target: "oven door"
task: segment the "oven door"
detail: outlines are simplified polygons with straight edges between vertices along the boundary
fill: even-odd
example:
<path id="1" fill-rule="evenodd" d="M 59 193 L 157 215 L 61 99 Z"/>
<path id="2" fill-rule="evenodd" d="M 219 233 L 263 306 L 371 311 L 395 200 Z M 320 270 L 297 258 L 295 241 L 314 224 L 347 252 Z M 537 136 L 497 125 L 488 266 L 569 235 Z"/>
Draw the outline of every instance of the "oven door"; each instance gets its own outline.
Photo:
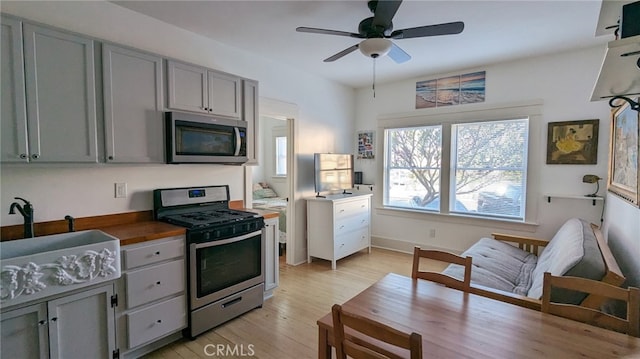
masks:
<path id="1" fill-rule="evenodd" d="M 264 263 L 265 255 L 262 231 L 257 231 L 231 238 L 201 243 L 190 243 L 189 264 L 189 289 L 191 309 L 195 309 L 264 282 Z"/>

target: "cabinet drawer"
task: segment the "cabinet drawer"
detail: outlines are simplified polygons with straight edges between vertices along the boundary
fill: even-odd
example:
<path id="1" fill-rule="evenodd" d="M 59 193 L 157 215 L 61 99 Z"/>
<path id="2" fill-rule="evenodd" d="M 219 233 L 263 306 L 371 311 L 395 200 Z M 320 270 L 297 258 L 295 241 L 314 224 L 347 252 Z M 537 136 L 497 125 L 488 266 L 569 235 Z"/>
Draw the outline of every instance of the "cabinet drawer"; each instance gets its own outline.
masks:
<path id="1" fill-rule="evenodd" d="M 336 219 L 341 218 L 348 217 L 364 213 L 369 213 L 369 202 L 367 198 L 359 200 L 340 203 L 335 204 L 335 212 L 334 214 Z"/>
<path id="2" fill-rule="evenodd" d="M 129 269 L 155 263 L 169 259 L 179 257 L 183 257 L 185 253 L 185 243 L 183 237 L 181 236 L 173 240 L 152 244 L 140 247 L 123 250 L 123 269 Z"/>
<path id="3" fill-rule="evenodd" d="M 150 302 L 175 293 L 183 292 L 185 289 L 185 261 L 183 259 L 143 269 L 131 271 L 125 274 L 126 281 L 127 307 L 132 308 L 145 303 Z"/>
<path id="4" fill-rule="evenodd" d="M 186 301 L 184 295 L 136 311 L 127 314 L 127 328 L 129 348 L 133 348 L 167 334 L 181 329 L 185 327 L 187 323 L 186 310 Z"/>
<path id="5" fill-rule="evenodd" d="M 336 236 L 335 241 L 336 248 L 335 249 L 335 258 L 340 259 L 369 246 L 369 226 L 338 236 Z"/>
<path id="6" fill-rule="evenodd" d="M 361 213 L 356 215 L 348 217 L 342 218 L 336 218 L 335 223 L 335 235 L 339 235 L 343 233 L 365 227 L 369 225 L 370 217 L 369 212 Z"/>

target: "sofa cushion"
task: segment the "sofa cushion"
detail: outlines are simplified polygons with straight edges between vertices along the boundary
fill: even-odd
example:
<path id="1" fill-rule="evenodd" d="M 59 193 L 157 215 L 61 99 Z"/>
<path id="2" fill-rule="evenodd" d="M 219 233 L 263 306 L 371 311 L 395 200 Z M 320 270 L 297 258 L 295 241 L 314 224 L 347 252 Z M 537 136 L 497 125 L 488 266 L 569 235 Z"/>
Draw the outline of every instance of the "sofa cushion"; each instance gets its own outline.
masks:
<path id="1" fill-rule="evenodd" d="M 553 275 L 559 275 L 574 276 L 596 280 L 601 280 L 605 273 L 605 265 L 596 238 L 588 222 L 573 217 L 565 223 L 558 231 L 540 255 L 537 266 L 533 272 L 533 283 L 526 296 L 538 299 L 542 296 L 543 277 L 545 272 L 549 272 Z M 554 289 L 552 293 L 551 301 L 575 304 L 579 304 L 586 295 L 570 291 Z"/>
<path id="2" fill-rule="evenodd" d="M 531 285 L 531 275 L 536 265 L 537 257 L 531 253 L 522 250 L 506 243 L 489 238 L 483 238 L 460 255 L 464 256 L 471 256 L 473 265 L 471 275 L 471 282 L 477 284 L 501 290 L 515 293 L 525 295 Z M 452 264 L 445 269 L 444 274 L 461 279 L 464 277 L 464 268 L 459 265 Z"/>

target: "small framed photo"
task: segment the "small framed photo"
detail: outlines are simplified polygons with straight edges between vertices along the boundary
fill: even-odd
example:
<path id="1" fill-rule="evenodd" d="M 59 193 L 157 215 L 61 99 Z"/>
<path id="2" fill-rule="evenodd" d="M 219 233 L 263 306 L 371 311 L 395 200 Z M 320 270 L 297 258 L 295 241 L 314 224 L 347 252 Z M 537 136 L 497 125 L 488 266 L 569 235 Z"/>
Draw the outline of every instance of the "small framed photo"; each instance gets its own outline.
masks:
<path id="1" fill-rule="evenodd" d="M 639 205 L 640 175 L 638 169 L 640 165 L 639 150 L 640 122 L 640 113 L 632 109 L 627 102 L 612 113 L 613 117 L 611 125 L 611 135 L 609 159 L 610 166 L 608 176 L 608 190 L 614 194 L 630 202 L 635 205 Z"/>
<path id="2" fill-rule="evenodd" d="M 597 152 L 599 125 L 599 120 L 594 119 L 592 120 L 569 121 L 563 122 L 552 122 L 548 124 L 547 157 L 546 164 L 597 164 Z"/>
<path id="3" fill-rule="evenodd" d="M 358 144 L 357 159 L 375 159 L 374 145 L 374 141 L 375 131 L 362 131 L 358 133 Z"/>

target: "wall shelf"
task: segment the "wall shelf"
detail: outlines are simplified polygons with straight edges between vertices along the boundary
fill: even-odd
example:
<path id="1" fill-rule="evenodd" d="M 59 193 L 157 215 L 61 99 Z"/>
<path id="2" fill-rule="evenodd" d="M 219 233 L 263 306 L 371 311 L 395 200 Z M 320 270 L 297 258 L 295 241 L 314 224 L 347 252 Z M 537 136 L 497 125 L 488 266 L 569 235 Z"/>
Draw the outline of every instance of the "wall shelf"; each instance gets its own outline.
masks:
<path id="1" fill-rule="evenodd" d="M 595 196 L 595 197 L 583 195 L 575 195 L 555 194 L 547 194 L 543 195 L 547 198 L 547 202 L 551 204 L 551 198 L 575 199 L 584 200 L 590 200 L 592 201 L 592 205 L 595 206 L 597 201 L 604 201 L 604 197 L 600 196 Z"/>

